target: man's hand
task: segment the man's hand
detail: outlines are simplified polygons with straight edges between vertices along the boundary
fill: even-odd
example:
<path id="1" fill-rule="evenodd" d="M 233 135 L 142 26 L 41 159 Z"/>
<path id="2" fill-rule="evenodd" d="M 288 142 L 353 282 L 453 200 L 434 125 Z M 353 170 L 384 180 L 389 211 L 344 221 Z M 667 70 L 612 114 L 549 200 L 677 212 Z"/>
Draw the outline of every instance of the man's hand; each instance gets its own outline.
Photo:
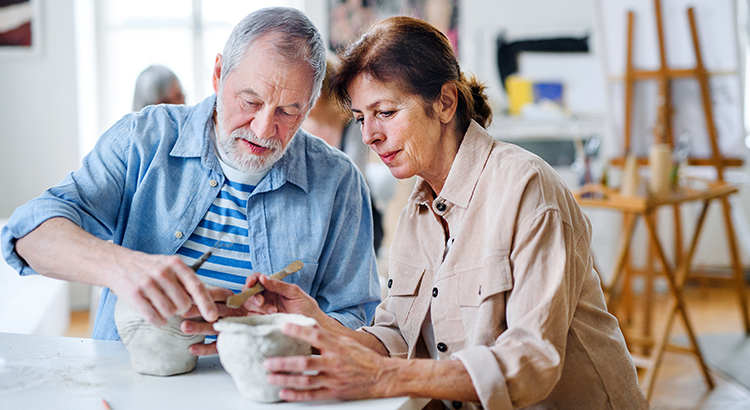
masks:
<path id="1" fill-rule="evenodd" d="M 175 314 L 184 314 L 194 303 L 204 318 L 210 322 L 218 319 L 218 310 L 209 292 L 193 271 L 175 256 L 153 255 L 131 250 L 95 237 L 66 218 L 56 217 L 46 221 L 16 242 L 15 250 L 36 272 L 49 277 L 107 287 L 150 322 L 157 326 L 165 324 L 167 319 Z"/>
<path id="2" fill-rule="evenodd" d="M 183 315 L 187 313 L 191 306 L 195 305 L 204 319 L 209 322 L 217 321 L 219 314 L 218 309 L 211 294 L 192 269 L 175 256 L 151 255 L 140 252 L 130 251 L 125 255 L 115 254 L 115 272 L 110 272 L 108 286 L 119 298 L 123 298 L 132 308 L 136 310 L 149 322 L 158 326 L 165 324 L 168 318 L 176 314 Z"/>

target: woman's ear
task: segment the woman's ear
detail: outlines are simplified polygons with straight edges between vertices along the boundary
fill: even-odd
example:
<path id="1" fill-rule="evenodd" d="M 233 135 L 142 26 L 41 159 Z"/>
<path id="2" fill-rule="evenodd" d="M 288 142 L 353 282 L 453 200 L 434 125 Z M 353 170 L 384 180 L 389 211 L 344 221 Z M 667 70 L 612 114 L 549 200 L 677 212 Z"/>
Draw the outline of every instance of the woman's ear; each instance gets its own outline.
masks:
<path id="1" fill-rule="evenodd" d="M 447 82 L 442 86 L 440 95 L 434 106 L 435 109 L 441 122 L 446 124 L 452 121 L 455 115 L 457 109 L 458 93 L 455 83 L 451 82 Z"/>

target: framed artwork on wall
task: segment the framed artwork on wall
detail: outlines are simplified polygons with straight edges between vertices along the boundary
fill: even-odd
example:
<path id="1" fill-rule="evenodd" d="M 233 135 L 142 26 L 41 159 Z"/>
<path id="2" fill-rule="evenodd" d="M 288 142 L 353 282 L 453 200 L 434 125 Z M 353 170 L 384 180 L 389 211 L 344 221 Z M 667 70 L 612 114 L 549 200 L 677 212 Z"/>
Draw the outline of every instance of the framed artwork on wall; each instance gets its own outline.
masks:
<path id="1" fill-rule="evenodd" d="M 38 55 L 41 49 L 40 14 L 40 0 L 0 0 L 0 56 L 9 56 L 13 55 L 24 56 L 29 56 Z"/>
<path id="2" fill-rule="evenodd" d="M 450 40 L 455 52 L 458 54 L 458 0 L 329 0 L 329 17 L 330 49 L 335 51 L 355 39 L 375 22 L 385 18 L 397 15 L 405 15 L 415 17 L 424 20 L 441 30 Z"/>

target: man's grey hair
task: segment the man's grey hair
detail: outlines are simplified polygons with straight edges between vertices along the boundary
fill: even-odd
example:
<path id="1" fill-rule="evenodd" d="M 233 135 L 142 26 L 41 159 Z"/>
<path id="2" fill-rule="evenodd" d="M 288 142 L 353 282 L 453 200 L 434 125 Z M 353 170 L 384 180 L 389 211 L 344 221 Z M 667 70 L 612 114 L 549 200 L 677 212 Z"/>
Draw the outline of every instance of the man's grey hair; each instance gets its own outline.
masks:
<path id="1" fill-rule="evenodd" d="M 251 13 L 241 20 L 234 28 L 224 47 L 221 74 L 222 85 L 228 74 L 234 70 L 248 49 L 254 45 L 257 40 L 268 34 L 280 34 L 273 40 L 273 45 L 282 57 L 293 63 L 302 59 L 308 63 L 314 74 L 313 91 L 307 109 L 311 109 L 319 96 L 326 69 L 326 49 L 320 33 L 306 15 L 297 9 L 284 7 L 267 7 Z"/>
<path id="2" fill-rule="evenodd" d="M 161 65 L 151 65 L 142 71 L 137 78 L 135 87 L 133 103 L 133 111 L 139 111 L 149 105 L 160 103 L 169 92 L 172 85 L 176 80 L 179 85 L 179 80 L 172 70 L 165 66 Z"/>

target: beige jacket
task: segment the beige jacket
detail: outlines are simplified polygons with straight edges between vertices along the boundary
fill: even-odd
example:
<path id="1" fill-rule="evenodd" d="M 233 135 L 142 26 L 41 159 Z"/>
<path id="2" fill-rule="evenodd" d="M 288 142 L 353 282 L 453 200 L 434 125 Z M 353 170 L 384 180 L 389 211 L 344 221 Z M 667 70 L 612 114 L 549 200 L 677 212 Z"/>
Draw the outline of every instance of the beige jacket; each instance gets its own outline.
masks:
<path id="1" fill-rule="evenodd" d="M 648 409 L 648 405 L 638 385 L 635 369 L 616 319 L 607 312 L 597 275 L 592 266 L 590 223 L 567 188 L 548 164 L 518 147 L 493 140 L 482 127 L 472 121 L 439 197 L 433 201 L 431 188 L 420 178 L 400 217 L 390 252 L 389 295 L 377 309 L 374 326 L 362 328 L 382 341 L 392 356 L 409 358 L 430 357 L 420 330 L 429 310 L 439 360 L 458 359 L 465 365 L 484 409 Z M 454 242 L 444 261 L 445 235 L 436 215 L 445 218 Z M 471 408 L 477 405 L 469 403 L 447 402 L 455 408 Z"/>

